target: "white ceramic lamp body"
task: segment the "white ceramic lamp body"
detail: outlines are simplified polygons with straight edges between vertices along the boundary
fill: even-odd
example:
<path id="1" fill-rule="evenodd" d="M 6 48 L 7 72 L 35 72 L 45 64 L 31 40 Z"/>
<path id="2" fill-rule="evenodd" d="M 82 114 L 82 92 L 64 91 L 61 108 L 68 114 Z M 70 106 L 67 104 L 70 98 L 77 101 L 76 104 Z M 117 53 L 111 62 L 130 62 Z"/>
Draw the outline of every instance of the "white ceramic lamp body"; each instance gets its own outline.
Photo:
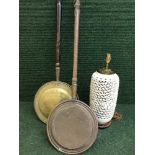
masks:
<path id="1" fill-rule="evenodd" d="M 118 94 L 119 86 L 119 78 L 117 74 L 116 73 L 107 75 L 108 74 L 102 74 L 96 71 L 92 74 L 90 88 L 90 106 L 93 111 L 96 115 L 98 120 L 98 123 L 101 125 L 108 123 L 112 118 L 114 114 L 116 106 Z"/>

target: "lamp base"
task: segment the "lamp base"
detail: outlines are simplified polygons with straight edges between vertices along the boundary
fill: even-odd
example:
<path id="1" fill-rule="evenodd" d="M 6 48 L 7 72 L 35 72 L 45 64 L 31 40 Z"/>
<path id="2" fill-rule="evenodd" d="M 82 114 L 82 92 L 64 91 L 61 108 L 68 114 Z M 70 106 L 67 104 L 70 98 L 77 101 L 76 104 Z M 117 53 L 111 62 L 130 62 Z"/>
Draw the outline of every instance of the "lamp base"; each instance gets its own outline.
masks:
<path id="1" fill-rule="evenodd" d="M 110 121 L 104 124 L 98 124 L 98 128 L 101 129 L 103 129 L 109 127 L 111 125 L 112 121 Z"/>

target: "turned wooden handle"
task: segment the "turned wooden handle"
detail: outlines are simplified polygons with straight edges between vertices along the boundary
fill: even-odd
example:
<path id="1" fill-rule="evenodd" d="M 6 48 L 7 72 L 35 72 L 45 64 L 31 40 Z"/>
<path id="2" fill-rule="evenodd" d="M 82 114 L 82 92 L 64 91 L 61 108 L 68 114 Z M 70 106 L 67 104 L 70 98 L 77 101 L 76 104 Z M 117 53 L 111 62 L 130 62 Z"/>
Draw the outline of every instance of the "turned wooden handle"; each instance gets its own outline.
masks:
<path id="1" fill-rule="evenodd" d="M 72 93 L 73 99 L 75 99 L 77 95 L 77 79 L 78 63 L 78 51 L 79 35 L 79 28 L 80 12 L 80 0 L 75 0 L 75 5 L 74 3 L 75 10 L 74 14 L 75 13 L 74 31 L 74 50 L 73 65 L 73 70 L 72 85 Z"/>
<path id="2" fill-rule="evenodd" d="M 57 29 L 56 44 L 56 66 L 55 64 L 56 70 L 56 81 L 59 81 L 60 77 L 60 34 L 61 20 L 61 0 L 57 0 Z"/>

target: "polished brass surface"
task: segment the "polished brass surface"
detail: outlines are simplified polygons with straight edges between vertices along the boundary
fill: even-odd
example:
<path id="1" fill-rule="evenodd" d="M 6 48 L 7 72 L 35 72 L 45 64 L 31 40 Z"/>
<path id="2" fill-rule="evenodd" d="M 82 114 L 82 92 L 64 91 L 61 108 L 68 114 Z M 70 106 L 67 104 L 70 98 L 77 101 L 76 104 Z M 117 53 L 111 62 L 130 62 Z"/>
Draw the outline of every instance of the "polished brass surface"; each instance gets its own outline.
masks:
<path id="1" fill-rule="evenodd" d="M 98 123 L 94 114 L 91 110 L 89 106 L 82 102 L 78 100 L 72 100 L 64 102 L 55 108 L 53 112 L 49 115 L 47 126 L 47 131 L 48 137 L 53 146 L 58 150 L 64 153 L 69 154 L 78 154 L 83 152 L 87 150 L 95 141 L 97 136 L 98 130 Z"/>
<path id="2" fill-rule="evenodd" d="M 56 66 L 55 64 L 56 70 L 56 81 L 52 81 L 45 84 L 38 90 L 35 96 L 34 103 L 35 112 L 42 122 L 47 123 L 48 116 L 50 112 L 54 110 L 54 108 L 62 102 L 68 100 L 70 100 L 72 97 L 72 92 L 71 87 L 67 84 L 63 82 L 59 81 L 60 77 L 60 53 L 60 36 L 61 18 L 61 0 L 57 0 L 57 28 L 56 47 Z"/>
<path id="3" fill-rule="evenodd" d="M 35 96 L 34 102 L 34 106 L 36 113 L 42 122 L 47 123 L 47 120 L 50 112 L 53 111 L 56 106 L 57 106 L 62 102 L 68 100 L 70 100 L 72 97 L 71 87 L 67 84 L 63 82 L 57 81 L 52 81 L 43 85 L 38 91 Z"/>
<path id="4" fill-rule="evenodd" d="M 109 53 L 107 53 L 105 61 L 106 61 L 106 67 L 99 69 L 98 72 L 102 74 L 108 74 L 106 75 L 113 74 L 115 73 L 110 69 L 109 68 L 109 64 L 111 60 L 111 54 Z"/>

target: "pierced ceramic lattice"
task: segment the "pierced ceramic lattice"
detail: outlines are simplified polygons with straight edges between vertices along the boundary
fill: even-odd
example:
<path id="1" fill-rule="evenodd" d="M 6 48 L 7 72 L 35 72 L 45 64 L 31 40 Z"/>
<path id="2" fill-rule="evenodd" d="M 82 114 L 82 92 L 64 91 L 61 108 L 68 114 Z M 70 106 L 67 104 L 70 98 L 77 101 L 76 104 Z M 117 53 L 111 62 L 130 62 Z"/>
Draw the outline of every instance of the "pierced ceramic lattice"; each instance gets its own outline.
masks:
<path id="1" fill-rule="evenodd" d="M 119 78 L 117 74 L 116 73 L 108 75 L 99 73 L 100 72 L 94 72 L 91 78 L 90 91 L 90 106 L 96 115 L 98 119 L 99 124 L 104 124 L 109 122 L 112 118 L 114 114 L 117 100 L 118 95 L 119 83 Z"/>

